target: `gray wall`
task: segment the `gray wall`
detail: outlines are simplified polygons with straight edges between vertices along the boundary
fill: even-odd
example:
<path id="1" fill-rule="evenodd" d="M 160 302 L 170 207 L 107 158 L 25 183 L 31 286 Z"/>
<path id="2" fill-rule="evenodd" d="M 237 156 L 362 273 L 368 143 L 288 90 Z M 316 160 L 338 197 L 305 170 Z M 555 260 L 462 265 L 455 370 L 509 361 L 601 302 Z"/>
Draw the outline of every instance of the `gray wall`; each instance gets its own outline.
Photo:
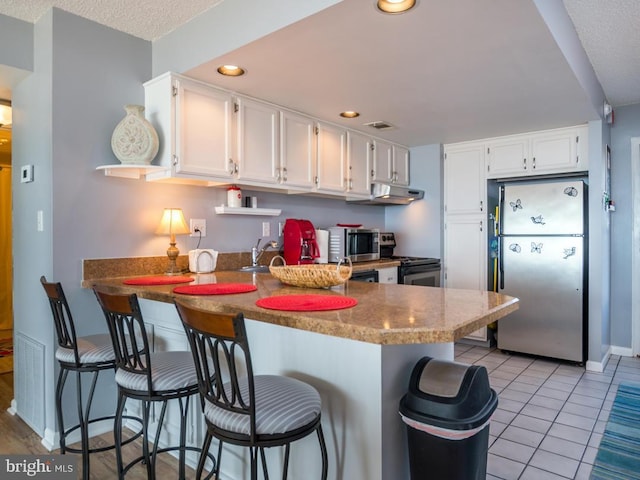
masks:
<path id="1" fill-rule="evenodd" d="M 111 154 L 108 140 L 115 124 L 122 115 L 121 104 L 143 99 L 141 84 L 150 74 L 150 43 L 115 31 L 59 10 L 51 10 L 37 22 L 34 29 L 34 73 L 15 87 L 13 98 L 15 113 L 13 128 L 13 162 L 17 167 L 34 164 L 34 183 L 19 183 L 19 168 L 14 168 L 13 189 L 14 218 L 13 225 L 14 251 L 14 284 L 15 332 L 45 346 L 45 396 L 40 400 L 45 406 L 45 430 L 55 431 L 53 396 L 55 379 L 53 355 L 55 344 L 51 315 L 38 279 L 42 275 L 63 283 L 73 307 L 79 335 L 104 330 L 104 320 L 99 316 L 90 292 L 80 290 L 81 259 L 102 250 L 101 245 L 111 244 L 126 231 L 117 224 L 107 227 L 102 223 L 103 211 L 110 208 L 111 190 L 94 171 L 96 164 L 111 162 Z M 16 355 L 16 385 L 28 383 L 32 377 Z M 127 198 L 134 198 L 135 187 L 132 183 L 128 193 L 114 202 L 127 206 Z M 36 214 L 43 211 L 44 231 L 36 231 Z M 18 412 L 22 409 L 17 388 Z M 99 231 L 108 232 L 97 237 Z"/>
<path id="2" fill-rule="evenodd" d="M 0 65 L 31 71 L 33 67 L 34 51 L 33 53 L 34 41 L 33 33 L 34 29 L 33 24 L 10 17 L 4 15 L 0 15 L 0 45 L 4 45 L 0 52 Z"/>
<path id="3" fill-rule="evenodd" d="M 604 361 L 611 342 L 610 333 L 610 229 L 609 213 L 604 210 L 602 198 L 605 187 L 605 155 L 606 146 L 609 142 L 609 126 L 601 121 L 591 121 L 589 126 L 589 286 L 588 313 L 589 317 L 588 340 L 588 361 L 600 363 Z"/>
<path id="4" fill-rule="evenodd" d="M 411 186 L 417 188 L 425 190 L 425 199 L 403 207 L 387 207 L 385 217 L 386 229 L 395 233 L 398 246 L 393 253 L 397 255 L 404 255 L 442 258 L 442 178 L 443 174 L 442 163 L 442 148 L 440 144 L 412 148 L 410 152 L 411 158 L 411 169 L 410 174 Z"/>
<path id="5" fill-rule="evenodd" d="M 631 149 L 630 138 L 640 136 L 640 104 L 615 108 L 615 121 L 611 128 L 611 150 L 612 158 L 611 181 L 611 194 L 616 206 L 616 211 L 611 214 L 611 247 L 612 265 L 611 288 L 611 313 L 612 319 L 611 344 L 631 348 L 632 319 L 631 314 L 631 302 L 633 293 L 631 289 L 631 281 L 632 267 L 631 262 L 632 240 L 632 204 Z"/>

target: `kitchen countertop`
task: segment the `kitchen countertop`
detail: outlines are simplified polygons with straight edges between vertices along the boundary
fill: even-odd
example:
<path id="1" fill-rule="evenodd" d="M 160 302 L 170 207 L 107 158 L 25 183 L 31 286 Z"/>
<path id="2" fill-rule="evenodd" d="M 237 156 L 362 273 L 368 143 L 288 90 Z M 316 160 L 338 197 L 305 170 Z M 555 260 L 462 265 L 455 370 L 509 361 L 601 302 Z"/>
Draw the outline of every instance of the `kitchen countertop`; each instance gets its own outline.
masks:
<path id="1" fill-rule="evenodd" d="M 195 283 L 254 283 L 258 291 L 240 294 L 203 296 L 174 294 L 172 290 L 177 285 L 149 286 L 132 286 L 123 284 L 123 280 L 135 275 L 100 278 L 84 278 L 83 286 L 89 288 L 95 284 L 117 293 L 135 293 L 141 298 L 168 303 L 172 303 L 174 298 L 182 298 L 194 306 L 213 311 L 233 313 L 240 311 L 248 318 L 278 325 L 344 338 L 382 345 L 416 344 L 452 342 L 469 334 L 505 316 L 518 308 L 518 299 L 497 293 L 481 291 L 360 282 L 348 282 L 344 285 L 327 289 L 311 289 L 286 286 L 269 274 L 256 274 L 231 271 L 217 271 L 210 274 L 192 274 Z M 307 312 L 269 310 L 256 306 L 255 301 L 264 297 L 295 294 L 314 294 L 348 296 L 355 298 L 359 303 L 354 307 L 340 310 Z"/>

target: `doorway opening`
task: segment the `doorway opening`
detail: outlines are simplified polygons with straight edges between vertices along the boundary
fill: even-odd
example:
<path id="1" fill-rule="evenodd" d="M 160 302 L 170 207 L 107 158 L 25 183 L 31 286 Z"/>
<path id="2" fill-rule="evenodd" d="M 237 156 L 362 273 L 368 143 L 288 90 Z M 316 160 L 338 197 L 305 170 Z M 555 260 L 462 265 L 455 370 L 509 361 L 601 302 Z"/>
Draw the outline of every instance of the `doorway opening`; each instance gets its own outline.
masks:
<path id="1" fill-rule="evenodd" d="M 632 245 L 632 351 L 632 355 L 636 356 L 640 355 L 640 294 L 638 289 L 640 288 L 640 137 L 633 137 L 631 140 L 631 161 L 632 183 L 632 200 L 633 204 L 632 209 L 632 230 L 633 234 Z"/>
<path id="2" fill-rule="evenodd" d="M 0 233 L 0 281 L 0 375 L 13 371 L 13 330 L 12 285 L 12 201 L 11 180 L 12 176 L 11 159 L 11 129 L 2 126 L 0 130 Z"/>

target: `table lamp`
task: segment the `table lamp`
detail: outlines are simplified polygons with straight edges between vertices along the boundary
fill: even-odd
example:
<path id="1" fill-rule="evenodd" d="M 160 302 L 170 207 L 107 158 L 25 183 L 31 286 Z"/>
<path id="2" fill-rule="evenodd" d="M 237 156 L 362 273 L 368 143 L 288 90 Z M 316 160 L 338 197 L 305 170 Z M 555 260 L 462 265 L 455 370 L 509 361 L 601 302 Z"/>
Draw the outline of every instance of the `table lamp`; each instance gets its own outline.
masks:
<path id="1" fill-rule="evenodd" d="M 170 246 L 167 250 L 167 255 L 169 258 L 169 264 L 165 275 L 178 275 L 182 273 L 178 268 L 176 264 L 176 260 L 179 254 L 179 250 L 176 246 L 176 240 L 175 235 L 189 234 L 190 231 L 183 215 L 182 209 L 178 208 L 165 208 L 160 224 L 155 233 L 159 235 L 170 235 Z"/>

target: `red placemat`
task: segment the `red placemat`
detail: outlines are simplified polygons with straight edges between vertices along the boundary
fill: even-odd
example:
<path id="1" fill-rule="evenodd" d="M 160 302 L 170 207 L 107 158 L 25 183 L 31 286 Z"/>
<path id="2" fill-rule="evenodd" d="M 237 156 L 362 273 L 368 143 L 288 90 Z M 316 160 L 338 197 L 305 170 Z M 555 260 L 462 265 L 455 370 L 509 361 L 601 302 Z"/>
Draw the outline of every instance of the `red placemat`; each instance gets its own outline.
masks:
<path id="1" fill-rule="evenodd" d="M 173 290 L 174 293 L 196 295 L 217 295 L 241 293 L 251 292 L 257 290 L 256 286 L 252 284 L 240 283 L 215 283 L 211 284 L 203 284 L 183 286 L 175 287 Z"/>
<path id="2" fill-rule="evenodd" d="M 131 278 L 123 281 L 124 284 L 129 285 L 164 285 L 184 283 L 188 283 L 194 281 L 194 278 L 185 276 L 170 276 L 165 275 L 161 276 L 157 276 L 141 277 Z"/>
<path id="3" fill-rule="evenodd" d="M 292 311 L 312 311 L 333 310 L 349 308 L 358 304 L 356 298 L 334 295 L 302 294 L 300 295 L 285 295 L 268 297 L 260 299 L 256 302 L 256 305 L 268 309 Z"/>

